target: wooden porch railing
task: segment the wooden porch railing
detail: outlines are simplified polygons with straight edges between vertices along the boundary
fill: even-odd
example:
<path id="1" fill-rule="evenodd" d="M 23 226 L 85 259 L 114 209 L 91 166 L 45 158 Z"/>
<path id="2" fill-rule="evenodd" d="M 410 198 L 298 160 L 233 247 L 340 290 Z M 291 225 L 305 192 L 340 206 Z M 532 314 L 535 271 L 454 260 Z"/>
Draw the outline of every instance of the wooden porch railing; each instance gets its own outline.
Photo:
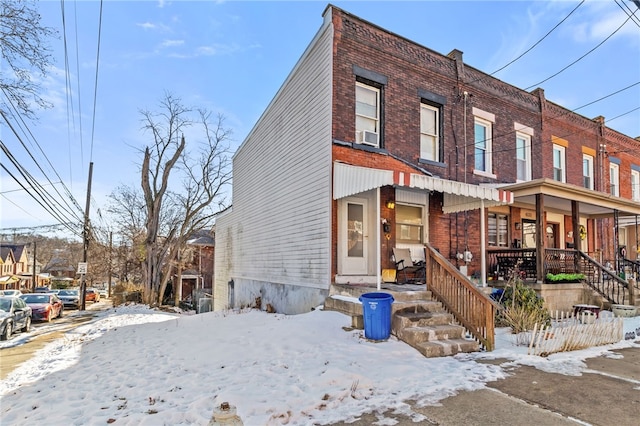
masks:
<path id="1" fill-rule="evenodd" d="M 426 248 L 426 277 L 427 287 L 438 301 L 442 303 L 446 310 L 453 315 L 456 320 L 488 351 L 492 351 L 495 347 L 495 313 L 501 307 L 486 295 L 476 288 L 474 284 L 443 256 L 427 243 Z"/>

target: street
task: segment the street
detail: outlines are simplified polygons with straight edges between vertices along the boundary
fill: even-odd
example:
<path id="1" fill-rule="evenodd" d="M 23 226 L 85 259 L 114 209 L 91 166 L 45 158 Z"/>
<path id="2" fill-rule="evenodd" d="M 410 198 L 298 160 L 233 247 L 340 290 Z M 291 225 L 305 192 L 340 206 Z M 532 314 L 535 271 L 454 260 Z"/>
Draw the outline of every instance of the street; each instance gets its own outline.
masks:
<path id="1" fill-rule="evenodd" d="M 97 311 L 108 309 L 111 305 L 111 300 L 104 299 L 96 303 L 87 303 L 85 311 L 81 311 L 74 309 L 66 308 L 62 318 L 58 318 L 50 322 L 33 322 L 30 333 L 17 333 L 7 341 L 0 342 L 0 380 L 5 379 L 7 375 L 21 363 L 31 358 L 32 354 L 56 339 L 60 338 L 68 331 L 84 323 L 91 321 Z"/>

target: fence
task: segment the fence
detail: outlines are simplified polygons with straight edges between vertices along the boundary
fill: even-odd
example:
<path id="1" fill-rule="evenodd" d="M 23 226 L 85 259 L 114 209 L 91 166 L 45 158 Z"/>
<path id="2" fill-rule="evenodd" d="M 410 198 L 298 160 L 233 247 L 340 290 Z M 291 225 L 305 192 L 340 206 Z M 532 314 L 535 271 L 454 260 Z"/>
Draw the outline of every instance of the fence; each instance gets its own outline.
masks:
<path id="1" fill-rule="evenodd" d="M 623 319 L 616 317 L 604 317 L 596 318 L 596 315 L 588 311 L 584 311 L 577 314 L 557 314 L 550 326 L 536 324 L 530 338 L 528 355 L 547 356 L 553 353 L 571 351 L 596 346 L 619 342 L 623 339 Z"/>

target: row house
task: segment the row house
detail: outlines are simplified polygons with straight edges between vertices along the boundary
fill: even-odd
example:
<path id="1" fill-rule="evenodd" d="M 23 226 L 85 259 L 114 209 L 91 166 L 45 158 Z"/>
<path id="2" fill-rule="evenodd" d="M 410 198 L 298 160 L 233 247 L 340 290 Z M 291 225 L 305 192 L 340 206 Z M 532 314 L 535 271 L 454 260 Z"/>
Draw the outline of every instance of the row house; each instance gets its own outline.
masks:
<path id="1" fill-rule="evenodd" d="M 27 248 L 28 244 L 16 244 L 2 243 L 0 246 L 0 260 L 2 270 L 0 274 L 0 290 L 5 289 L 29 289 L 33 287 L 33 279 L 35 274 L 37 286 L 46 281 L 46 277 L 40 274 L 39 263 L 35 262 L 35 273 L 34 272 L 34 263 L 33 254 Z"/>
<path id="2" fill-rule="evenodd" d="M 463 63 L 463 53 L 455 49 L 446 56 L 392 33 L 330 4 L 325 10 L 323 24 L 276 95 L 233 157 L 233 206 L 217 219 L 214 291 L 214 309 L 252 305 L 257 300 L 282 313 L 301 313 L 322 304 L 332 284 L 381 284 L 383 271 L 396 269 L 395 249 L 408 249 L 414 261 L 440 256 L 480 287 L 505 278 L 518 266 L 528 281 L 540 284 L 549 270 L 560 271 L 578 265 L 577 249 L 598 265 L 619 260 L 620 246 L 638 248 L 629 221 L 639 215 L 637 141 L 606 127 L 602 118 L 588 119 L 546 100 L 542 87 L 528 93 Z"/>

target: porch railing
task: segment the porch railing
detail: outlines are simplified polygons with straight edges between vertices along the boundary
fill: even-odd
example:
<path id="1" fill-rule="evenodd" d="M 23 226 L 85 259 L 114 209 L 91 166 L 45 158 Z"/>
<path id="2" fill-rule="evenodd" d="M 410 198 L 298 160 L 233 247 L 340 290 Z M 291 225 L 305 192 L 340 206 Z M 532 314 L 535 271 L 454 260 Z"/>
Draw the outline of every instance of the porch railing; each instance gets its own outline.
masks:
<path id="1" fill-rule="evenodd" d="M 626 304 L 630 299 L 627 281 L 618 276 L 615 271 L 608 269 L 583 252 L 578 251 L 581 261 L 580 272 L 585 275 L 587 284 L 612 303 L 615 304 Z"/>
<path id="2" fill-rule="evenodd" d="M 426 280 L 428 288 L 436 299 L 441 302 L 447 311 L 452 314 L 457 321 L 488 351 L 492 351 L 495 347 L 495 314 L 500 308 L 496 303 L 483 293 L 463 274 L 434 248 L 426 244 Z"/>
<path id="3" fill-rule="evenodd" d="M 640 276 L 640 262 L 639 262 L 635 260 L 627 259 L 624 258 L 620 260 L 622 269 L 625 271 L 629 270 L 633 275 L 634 278 Z M 624 277 L 627 278 L 629 277 Z"/>
<path id="4" fill-rule="evenodd" d="M 517 266 L 522 278 L 536 280 L 536 248 L 523 248 L 521 249 L 493 249 L 487 252 L 488 272 L 496 278 L 501 278 L 505 280 L 511 279 L 515 268 Z"/>

